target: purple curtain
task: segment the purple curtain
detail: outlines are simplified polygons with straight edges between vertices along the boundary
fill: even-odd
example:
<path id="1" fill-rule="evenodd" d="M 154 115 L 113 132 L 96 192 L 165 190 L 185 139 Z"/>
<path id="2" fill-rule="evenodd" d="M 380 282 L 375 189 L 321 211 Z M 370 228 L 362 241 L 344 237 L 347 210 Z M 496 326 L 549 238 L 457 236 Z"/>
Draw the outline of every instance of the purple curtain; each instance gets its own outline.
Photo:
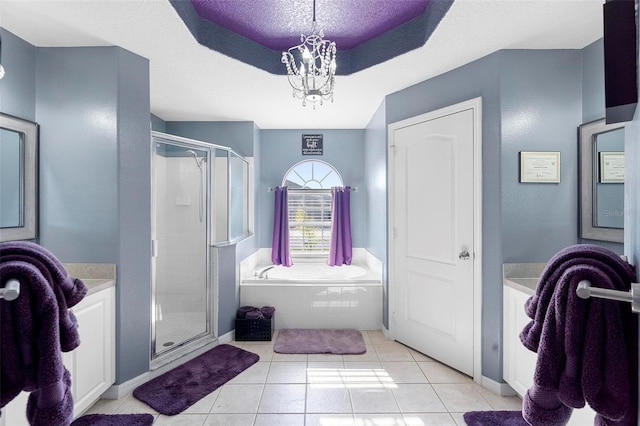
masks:
<path id="1" fill-rule="evenodd" d="M 288 206 L 288 198 L 287 187 L 275 187 L 275 195 L 274 218 L 272 246 L 272 262 L 276 265 L 282 265 L 288 267 L 293 265 L 290 254 L 289 243 L 289 229 Z"/>
<path id="2" fill-rule="evenodd" d="M 350 220 L 350 187 L 347 186 L 342 188 L 332 188 L 332 214 L 331 243 L 328 264 L 330 266 L 350 265 L 352 260 L 352 242 Z"/>

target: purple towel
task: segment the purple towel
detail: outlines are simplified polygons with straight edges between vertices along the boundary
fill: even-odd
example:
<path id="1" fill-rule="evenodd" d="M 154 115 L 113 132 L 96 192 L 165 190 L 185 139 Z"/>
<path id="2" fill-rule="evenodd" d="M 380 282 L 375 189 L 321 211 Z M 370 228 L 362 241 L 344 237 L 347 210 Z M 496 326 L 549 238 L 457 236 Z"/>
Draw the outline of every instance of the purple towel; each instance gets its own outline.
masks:
<path id="1" fill-rule="evenodd" d="M 252 311 L 250 311 L 246 313 L 245 319 L 265 319 L 265 318 L 262 312 L 258 309 Z"/>
<path id="2" fill-rule="evenodd" d="M 243 306 L 237 309 L 236 319 L 245 319 L 247 314 L 247 313 L 258 310 L 258 308 L 253 306 Z"/>
<path id="3" fill-rule="evenodd" d="M 585 300 L 578 298 L 575 292 L 579 281 L 588 280 L 596 287 L 627 291 L 635 277 L 634 269 L 614 253 L 599 246 L 575 245 L 562 250 L 550 260 L 539 280 L 535 295 L 526 302 L 525 310 L 532 320 L 522 331 L 520 337 L 523 345 L 538 354 L 533 385 L 526 394 L 523 403 L 523 417 L 533 425 L 563 425 L 569 420 L 573 408 L 583 407 L 586 401 L 598 413 L 595 422 L 604 425 L 636 425 L 637 409 L 637 383 L 634 379 L 637 374 L 637 322 L 628 306 L 619 302 L 592 298 Z"/>
<path id="4" fill-rule="evenodd" d="M 20 295 L 16 300 L 0 303 L 0 331 L 2 335 L 0 353 L 0 381 L 2 385 L 0 392 L 0 408 L 4 406 L 23 390 L 30 391 L 27 407 L 27 417 L 31 425 L 69 424 L 73 414 L 73 402 L 70 387 L 70 377 L 62 362 L 61 348 L 64 352 L 74 349 L 80 344 L 75 317 L 66 308 L 77 304 L 88 291 L 83 282 L 70 277 L 56 258 L 44 248 L 29 242 L 0 243 L 0 275 L 3 283 L 11 279 L 17 279 L 20 283 Z"/>
<path id="5" fill-rule="evenodd" d="M 0 243 L 0 259 L 4 262 L 11 260 L 23 260 L 36 265 L 47 279 L 49 283 L 52 287 L 60 287 L 61 293 L 56 290 L 56 298 L 60 294 L 65 295 L 63 301 L 68 308 L 73 307 L 84 298 L 87 292 L 87 288 L 81 280 L 73 278 L 69 275 L 60 262 L 53 254 L 43 247 L 37 244 L 26 241 L 12 241 Z"/>
<path id="6" fill-rule="evenodd" d="M 272 318 L 274 313 L 275 313 L 275 308 L 271 306 L 264 306 L 260 308 L 260 310 L 265 319 L 270 319 Z"/>

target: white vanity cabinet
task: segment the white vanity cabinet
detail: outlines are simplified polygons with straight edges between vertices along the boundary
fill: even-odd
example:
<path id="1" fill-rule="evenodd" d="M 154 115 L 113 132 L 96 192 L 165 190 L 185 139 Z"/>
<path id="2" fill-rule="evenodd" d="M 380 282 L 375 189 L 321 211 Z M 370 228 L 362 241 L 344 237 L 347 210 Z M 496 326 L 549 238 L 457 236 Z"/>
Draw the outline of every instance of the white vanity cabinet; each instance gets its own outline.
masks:
<path id="1" fill-rule="evenodd" d="M 524 308 L 525 302 L 532 295 L 510 286 L 503 285 L 503 335 L 504 349 L 503 372 L 504 380 L 522 397 L 533 383 L 533 377 L 537 358 L 537 354 L 531 351 L 524 346 L 519 339 L 519 335 L 523 328 L 530 322 L 530 318 L 526 314 Z"/>
<path id="2" fill-rule="evenodd" d="M 115 381 L 115 287 L 110 287 L 85 297 L 80 303 L 71 309 L 78 321 L 81 344 L 75 350 L 63 354 L 64 364 L 71 373 L 72 381 L 72 392 L 74 400 L 74 416 L 76 417 L 92 405 Z"/>
<path id="3" fill-rule="evenodd" d="M 533 384 L 534 373 L 538 355 L 525 347 L 519 339 L 519 334 L 531 320 L 526 314 L 524 306 L 528 298 L 533 295 L 537 279 L 527 278 L 511 278 L 505 280 L 503 287 L 503 345 L 504 349 L 503 370 L 503 379 L 522 397 Z M 595 413 L 588 405 L 583 408 L 574 410 L 567 426 L 581 426 L 593 424 Z"/>
<path id="4" fill-rule="evenodd" d="M 74 419 L 99 399 L 101 395 L 115 382 L 115 287 L 111 286 L 88 295 L 79 303 L 71 309 L 78 321 L 81 344 L 73 351 L 62 354 L 64 364 L 71 374 L 74 405 Z M 29 425 L 25 415 L 28 395 L 27 391 L 22 393 L 3 408 L 0 420 L 0 426 L 16 426 Z M 84 280 L 88 284 L 93 280 Z"/>

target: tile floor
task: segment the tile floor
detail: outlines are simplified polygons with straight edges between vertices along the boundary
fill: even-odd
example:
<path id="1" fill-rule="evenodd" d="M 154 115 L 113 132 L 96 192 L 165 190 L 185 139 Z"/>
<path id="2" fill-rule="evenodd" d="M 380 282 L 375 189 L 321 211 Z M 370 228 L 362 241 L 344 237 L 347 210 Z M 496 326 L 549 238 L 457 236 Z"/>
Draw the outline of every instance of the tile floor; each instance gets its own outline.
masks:
<path id="1" fill-rule="evenodd" d="M 118 400 L 100 400 L 85 413 L 150 413 L 156 416 L 154 426 L 170 425 L 189 426 L 284 425 L 299 426 L 391 426 L 464 425 L 463 412 L 474 410 L 519 410 L 522 406 L 520 397 L 500 397 L 475 384 L 472 379 L 399 343 L 387 340 L 380 331 L 364 331 L 363 335 L 367 346 L 366 355 L 286 355 L 273 353 L 273 342 L 234 342 L 230 343 L 260 355 L 260 361 L 179 415 L 173 416 L 160 415 L 151 408 L 129 395 Z"/>

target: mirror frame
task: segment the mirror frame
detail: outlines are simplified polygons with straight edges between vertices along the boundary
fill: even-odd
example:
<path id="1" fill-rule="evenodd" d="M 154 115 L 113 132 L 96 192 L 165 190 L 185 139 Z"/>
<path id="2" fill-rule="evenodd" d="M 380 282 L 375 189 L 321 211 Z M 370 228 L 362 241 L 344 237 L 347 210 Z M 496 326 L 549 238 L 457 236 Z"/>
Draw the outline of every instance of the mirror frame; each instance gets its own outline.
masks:
<path id="1" fill-rule="evenodd" d="M 39 190 L 38 186 L 38 124 L 3 113 L 0 113 L 0 127 L 9 130 L 23 134 L 24 150 L 24 201 L 23 209 L 24 221 L 23 226 L 15 227 L 0 228 L 0 242 L 18 240 L 36 239 L 38 228 L 38 194 Z"/>
<path id="2" fill-rule="evenodd" d="M 597 178 L 597 162 L 594 161 L 594 153 L 595 139 L 598 134 L 611 131 L 620 128 L 624 128 L 624 123 L 606 124 L 605 118 L 580 125 L 579 130 L 580 174 L 580 189 L 581 193 L 580 212 L 580 238 L 587 239 L 624 243 L 624 229 L 600 227 L 594 226 L 593 218 L 594 184 L 594 178 Z"/>

